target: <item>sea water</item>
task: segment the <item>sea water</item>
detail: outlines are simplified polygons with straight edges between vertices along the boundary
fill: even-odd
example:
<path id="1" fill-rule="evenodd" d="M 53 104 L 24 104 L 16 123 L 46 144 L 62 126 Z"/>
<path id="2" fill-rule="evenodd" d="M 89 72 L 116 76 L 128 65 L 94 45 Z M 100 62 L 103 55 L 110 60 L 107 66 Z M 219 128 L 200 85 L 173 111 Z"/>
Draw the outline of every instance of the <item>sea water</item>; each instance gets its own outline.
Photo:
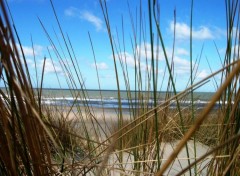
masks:
<path id="1" fill-rule="evenodd" d="M 147 91 L 122 91 L 118 92 L 117 90 L 81 90 L 59 89 L 42 89 L 42 103 L 44 104 L 60 106 L 90 106 L 98 108 L 117 108 L 121 105 L 122 108 L 135 108 L 148 107 L 150 108 L 154 106 L 153 92 Z M 194 106 L 200 109 L 204 107 L 211 99 L 214 93 L 212 92 L 194 92 L 193 96 L 193 100 Z M 186 107 L 192 105 L 190 93 L 179 100 L 181 107 Z M 162 104 L 166 101 L 166 92 L 157 92 L 157 98 L 156 102 L 158 106 Z M 168 104 L 170 108 L 176 108 L 177 103 L 175 98 Z M 170 97 L 175 94 L 171 93 Z M 214 107 L 217 108 L 218 104 Z M 34 90 L 37 92 L 37 89 Z"/>

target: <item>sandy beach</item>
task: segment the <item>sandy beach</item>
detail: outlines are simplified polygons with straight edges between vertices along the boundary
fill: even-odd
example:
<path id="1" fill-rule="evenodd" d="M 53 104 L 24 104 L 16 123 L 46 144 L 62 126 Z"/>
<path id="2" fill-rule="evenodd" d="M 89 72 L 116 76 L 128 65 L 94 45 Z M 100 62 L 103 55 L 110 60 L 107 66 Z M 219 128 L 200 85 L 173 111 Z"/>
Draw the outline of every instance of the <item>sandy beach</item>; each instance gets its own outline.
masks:
<path id="1" fill-rule="evenodd" d="M 70 113 L 68 111 L 71 109 L 67 108 L 64 113 L 65 117 L 69 120 L 73 120 L 76 126 L 75 127 L 81 136 L 84 136 L 84 131 L 82 127 L 83 123 L 87 127 L 88 133 L 92 135 L 92 139 L 98 138 L 97 140 L 98 142 L 103 141 L 108 137 L 112 135 L 117 129 L 118 116 L 116 110 L 112 108 L 105 109 L 97 108 L 93 108 L 90 113 L 89 111 L 83 108 L 79 109 L 73 108 Z M 108 161 L 105 167 L 111 168 L 109 173 L 105 173 L 112 176 L 121 175 L 122 171 L 121 167 L 123 167 L 125 171 L 125 174 L 134 174 L 134 163 L 140 163 L 144 161 L 134 159 L 134 155 L 130 152 L 123 152 L 123 159 L 120 163 L 119 158 L 121 152 L 115 149 L 109 156 Z M 188 166 L 188 158 L 185 147 L 179 154 L 175 161 L 172 164 L 170 168 L 166 171 L 166 175 L 175 175 L 183 169 Z M 194 142 L 190 140 L 188 143 L 189 150 L 189 154 L 190 162 L 196 161 L 194 157 L 198 158 L 207 152 L 211 148 L 199 142 L 196 143 L 196 154 L 194 151 Z M 179 141 L 175 141 L 171 142 L 162 142 L 161 147 L 161 159 L 162 165 L 173 151 Z M 210 159 L 207 159 L 197 165 L 197 170 L 201 172 L 202 175 L 207 175 L 206 165 L 209 163 Z M 124 108 L 123 115 L 124 120 L 130 120 L 129 110 Z M 154 156 L 150 156 L 155 153 L 154 148 L 153 148 L 148 157 L 150 162 Z M 194 168 L 192 168 L 190 172 L 194 173 Z M 96 130 L 99 133 L 96 136 Z M 145 173 L 150 175 L 152 173 Z M 104 155 L 100 157 L 104 157 Z"/>

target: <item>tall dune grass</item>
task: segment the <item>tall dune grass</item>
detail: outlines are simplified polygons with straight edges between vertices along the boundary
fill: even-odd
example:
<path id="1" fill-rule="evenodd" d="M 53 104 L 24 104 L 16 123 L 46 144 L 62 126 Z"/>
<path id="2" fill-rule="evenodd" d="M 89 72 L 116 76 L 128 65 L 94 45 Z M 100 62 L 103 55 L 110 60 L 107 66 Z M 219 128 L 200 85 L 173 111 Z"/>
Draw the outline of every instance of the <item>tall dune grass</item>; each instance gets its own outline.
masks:
<path id="1" fill-rule="evenodd" d="M 113 36 L 113 30 L 109 17 L 107 4 L 105 0 L 99 0 L 106 26 L 113 59 L 118 96 L 118 106 L 115 116 L 117 123 L 109 124 L 107 112 L 102 105 L 101 118 L 96 114 L 96 110 L 88 102 L 89 97 L 75 53 L 69 36 L 65 35 L 52 0 L 50 1 L 61 35 L 56 41 L 49 34 L 42 20 L 38 19 L 53 50 L 48 50 L 50 58 L 56 57 L 59 61 L 64 72 L 67 84 L 75 101 L 70 107 L 58 106 L 47 106 L 42 103 L 42 85 L 45 77 L 43 64 L 41 79 L 37 81 L 38 88 L 34 90 L 23 50 L 17 50 L 16 43 L 21 44 L 13 19 L 9 20 L 10 11 L 6 10 L 6 4 L 1 0 L 0 37 L 0 81 L 4 83 L 4 89 L 0 89 L 0 130 L 1 134 L 0 143 L 0 175 L 52 175 L 56 174 L 71 175 L 178 175 L 186 174 L 191 175 L 239 175 L 240 137 L 239 103 L 240 99 L 239 78 L 240 67 L 239 54 L 239 22 L 240 6 L 237 0 L 225 0 L 227 31 L 226 40 L 227 44 L 225 57 L 221 68 L 204 79 L 198 82 L 194 82 L 198 64 L 193 63 L 191 54 L 189 85 L 181 92 L 177 92 L 174 66 L 175 32 L 174 36 L 172 56 L 168 57 L 159 22 L 160 14 L 158 2 L 154 0 L 148 0 L 147 19 L 144 15 L 141 1 L 137 13 L 136 22 L 129 3 L 129 14 L 132 27 L 131 45 L 135 63 L 134 74 L 134 82 L 130 82 L 130 72 L 126 59 L 126 38 L 124 28 L 124 18 L 121 22 L 121 33 L 116 29 L 117 36 Z M 210 101 L 203 110 L 199 110 L 194 106 L 193 93 L 219 74 L 221 75 L 221 84 L 217 85 L 218 89 Z M 122 106 L 120 84 L 124 84 L 127 93 L 129 118 L 126 118 Z M 101 81 L 99 77 L 94 46 L 94 40 L 88 32 L 90 49 L 92 51 L 96 68 L 96 75 L 101 98 Z M 160 51 L 163 51 L 166 65 L 164 76 L 160 78 L 158 75 Z M 168 81 L 164 103 L 159 103 L 159 92 L 163 91 L 160 82 Z M 181 105 L 186 99 L 186 95 L 191 97 L 191 106 L 186 108 Z M 197 149 L 200 144 L 204 144 L 209 150 L 202 154 Z M 147 66 L 143 72 L 140 60 L 143 56 Z M 145 53 L 141 53 L 136 47 L 143 42 Z M 147 56 L 148 38 L 150 38 L 151 55 Z M 77 99 L 83 100 L 83 106 L 76 106 Z M 169 108 L 172 103 L 177 103 L 177 108 L 173 110 Z M 192 53 L 192 34 L 190 34 L 190 53 Z M 218 102 L 220 106 L 216 111 L 212 109 Z M 71 66 L 63 59 L 70 58 Z M 125 83 L 118 81 L 122 75 Z M 148 104 L 153 96 L 153 105 Z M 195 8 L 192 0 L 191 11 Z M 193 17 L 191 12 L 191 30 Z M 140 108 L 135 108 L 137 101 Z M 176 10 L 173 16 L 176 21 Z M 178 154 L 184 152 L 184 157 Z M 55 70 L 57 80 L 58 75 Z"/>

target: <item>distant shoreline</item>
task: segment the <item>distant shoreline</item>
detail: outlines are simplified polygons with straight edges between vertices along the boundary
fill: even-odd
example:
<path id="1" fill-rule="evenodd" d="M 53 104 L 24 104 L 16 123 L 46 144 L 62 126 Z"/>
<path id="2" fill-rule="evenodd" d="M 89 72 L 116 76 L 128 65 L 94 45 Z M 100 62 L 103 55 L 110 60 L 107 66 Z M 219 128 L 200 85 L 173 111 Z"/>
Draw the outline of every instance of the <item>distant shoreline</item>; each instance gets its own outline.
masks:
<path id="1" fill-rule="evenodd" d="M 102 90 L 96 89 L 77 89 L 61 88 L 42 88 L 42 90 L 63 90 L 70 91 L 68 90 L 79 91 L 100 91 L 104 92 L 109 91 L 116 91 L 116 92 L 119 90 L 115 89 L 100 89 Z M 142 91 L 136 90 L 130 90 L 130 92 L 142 92 L 144 93 L 153 92 L 153 90 L 140 90 Z M 210 93 L 214 94 L 216 92 L 210 91 L 194 91 L 194 93 Z M 166 91 L 162 90 L 164 91 L 156 91 L 159 93 L 168 93 L 170 92 Z M 41 88 L 33 87 L 33 91 L 34 90 L 40 89 Z M 120 92 L 126 92 L 129 90 L 122 90 L 124 89 L 120 90 Z M 184 90 L 181 90 L 179 91 L 176 92 L 179 93 L 183 91 Z M 5 87 L 0 87 L 0 89 L 5 89 Z M 173 93 L 175 92 L 171 92 L 169 93 Z"/>

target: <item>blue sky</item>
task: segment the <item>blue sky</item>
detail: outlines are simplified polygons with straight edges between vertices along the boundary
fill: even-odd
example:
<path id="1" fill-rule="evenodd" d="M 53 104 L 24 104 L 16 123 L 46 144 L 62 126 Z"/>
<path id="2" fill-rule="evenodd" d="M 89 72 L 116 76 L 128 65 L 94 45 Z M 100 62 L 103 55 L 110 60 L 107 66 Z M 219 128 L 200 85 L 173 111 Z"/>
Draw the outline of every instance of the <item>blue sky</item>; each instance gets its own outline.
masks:
<path id="1" fill-rule="evenodd" d="M 96 60 L 102 89 L 116 89 L 116 83 L 113 58 L 103 14 L 100 7 L 98 0 L 52 0 L 64 33 L 68 35 L 71 41 L 81 72 L 84 83 L 88 89 L 98 89 L 98 83 L 94 60 L 88 33 L 90 32 L 96 56 Z M 53 61 L 61 83 L 61 88 L 68 88 L 65 76 L 58 57 L 56 55 L 52 46 L 38 20 L 40 18 L 51 37 L 57 47 L 63 61 L 69 65 L 73 71 L 73 66 L 68 55 L 59 29 L 49 0 L 8 0 L 9 5 L 22 43 L 32 77 L 34 86 L 37 86 L 34 60 L 31 43 L 31 37 L 33 39 L 38 76 L 40 77 L 43 62 L 43 58 L 47 57 L 45 70 L 44 87 L 53 88 L 58 88 L 59 86 L 47 48 L 49 48 Z M 212 0 L 210 1 L 194 0 L 193 23 L 193 60 L 197 61 L 196 82 L 211 73 L 207 62 L 207 58 L 213 71 L 217 70 L 222 66 L 214 42 L 215 42 L 223 60 L 226 44 L 226 21 L 224 0 Z M 117 33 L 119 36 L 119 41 L 122 52 L 118 49 L 115 51 L 118 56 L 125 56 L 127 63 L 131 88 L 134 88 L 134 51 L 141 51 L 141 56 L 138 62 L 141 66 L 140 70 L 143 76 L 143 86 L 145 81 L 147 67 L 146 58 L 150 66 L 150 44 L 147 4 L 147 0 L 142 0 L 143 15 L 146 20 L 146 27 L 145 42 L 143 40 L 143 36 L 139 37 L 139 5 L 140 0 L 107 0 L 107 5 L 113 37 L 117 44 Z M 176 82 L 177 90 L 183 90 L 187 85 L 189 78 L 190 52 L 189 48 L 190 0 L 174 0 L 168 1 L 164 0 L 160 0 L 160 21 L 161 29 L 167 52 L 169 59 L 171 58 L 173 41 L 173 29 L 174 25 L 173 20 L 174 8 L 176 8 L 176 36 L 174 66 L 175 70 L 174 75 Z M 158 88 L 160 89 L 164 74 L 165 62 L 161 48 L 159 49 Z M 134 38 L 127 1 L 129 4 L 134 21 L 138 20 L 137 29 L 137 42 L 132 46 L 131 41 Z M 121 89 L 125 89 L 125 85 L 121 68 L 117 59 L 120 84 Z M 211 80 L 207 85 L 199 89 L 199 91 L 215 91 L 214 84 Z M 124 20 L 125 48 L 124 53 L 122 41 L 123 37 L 122 32 L 122 16 Z M 64 55 L 61 51 L 56 35 L 59 37 L 60 42 L 63 47 Z M 164 80 L 162 90 L 166 89 L 167 81 L 165 77 Z M 157 41 L 154 44 L 154 55 L 157 51 Z M 157 35 L 155 27 L 153 36 Z M 201 54 L 202 46 L 204 51 Z M 198 61 L 201 55 L 201 61 Z M 81 86 L 77 83 L 78 88 Z M 78 77 L 74 77 L 76 81 Z"/>

